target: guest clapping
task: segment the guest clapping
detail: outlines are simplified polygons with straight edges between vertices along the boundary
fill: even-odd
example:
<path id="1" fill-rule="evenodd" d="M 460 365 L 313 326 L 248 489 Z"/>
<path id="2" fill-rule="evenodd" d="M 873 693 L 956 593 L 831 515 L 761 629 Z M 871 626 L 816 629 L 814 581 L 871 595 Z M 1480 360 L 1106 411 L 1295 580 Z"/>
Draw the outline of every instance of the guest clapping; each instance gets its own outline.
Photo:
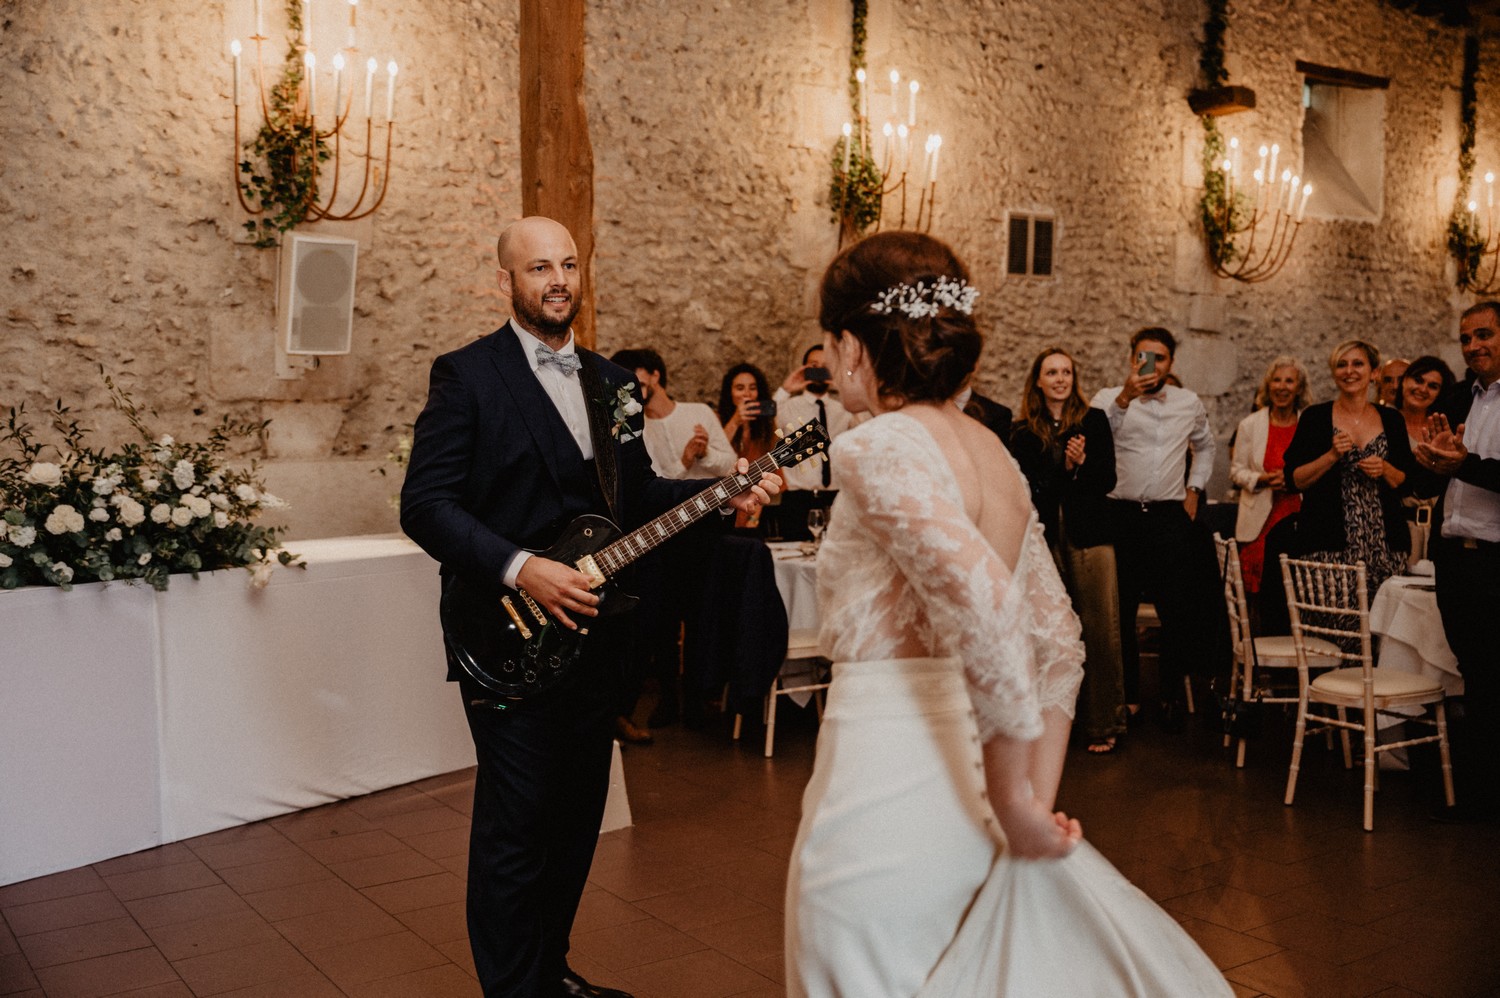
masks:
<path id="1" fill-rule="evenodd" d="M 1411 363 L 1401 378 L 1394 404 L 1404 419 L 1409 442 L 1413 448 L 1421 441 L 1435 403 L 1451 389 L 1455 382 L 1455 375 L 1445 362 L 1435 356 L 1421 356 Z M 1441 494 L 1448 478 L 1418 467 L 1414 470 L 1411 479 L 1411 498 L 1418 500 L 1431 500 Z"/>
<path id="2" fill-rule="evenodd" d="M 1364 560 L 1371 595 L 1385 579 L 1403 569 L 1410 540 L 1401 503 L 1414 462 L 1405 423 L 1399 411 L 1369 402 L 1369 386 L 1379 363 L 1379 351 L 1363 341 L 1352 340 L 1339 344 L 1329 356 L 1329 367 L 1338 392 L 1336 400 L 1313 405 L 1304 410 L 1285 456 L 1285 481 L 1304 496 L 1297 530 L 1296 551 L 1307 558 L 1351 564 Z"/>
<path id="3" fill-rule="evenodd" d="M 1010 446 L 1025 475 L 1051 551 L 1081 621 L 1087 656 L 1077 718 L 1091 753 L 1112 753 L 1125 729 L 1123 664 L 1118 621 L 1118 593 L 1114 548 L 1110 539 L 1107 495 L 1115 484 L 1114 444 L 1107 416 L 1090 406 L 1082 393 L 1073 357 L 1059 346 L 1040 352 L 1032 364 L 1023 389 L 1019 420 L 1012 431 Z"/>
<path id="4" fill-rule="evenodd" d="M 1284 354 L 1269 365 L 1255 396 L 1256 411 L 1241 421 L 1235 435 L 1236 444 L 1231 457 L 1230 478 L 1240 490 L 1236 529 L 1245 588 L 1252 593 L 1260 592 L 1267 535 L 1277 523 L 1300 508 L 1301 496 L 1287 487 L 1284 471 L 1284 455 L 1295 434 L 1299 412 L 1309 404 L 1308 375 L 1300 361 Z"/>

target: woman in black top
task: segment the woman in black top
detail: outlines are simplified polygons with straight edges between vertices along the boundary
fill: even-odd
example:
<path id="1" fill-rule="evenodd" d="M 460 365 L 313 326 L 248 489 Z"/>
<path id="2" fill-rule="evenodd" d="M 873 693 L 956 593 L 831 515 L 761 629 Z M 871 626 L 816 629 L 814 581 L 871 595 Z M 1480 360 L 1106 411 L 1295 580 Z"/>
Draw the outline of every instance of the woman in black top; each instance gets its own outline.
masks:
<path id="1" fill-rule="evenodd" d="M 1407 493 L 1414 462 L 1402 413 L 1369 401 L 1369 384 L 1380 362 L 1376 348 L 1355 339 L 1339 344 L 1329 356 L 1329 366 L 1339 393 L 1335 401 L 1316 404 L 1305 409 L 1283 460 L 1287 486 L 1304 494 L 1294 548 L 1309 559 L 1345 563 L 1365 562 L 1370 597 L 1388 577 L 1404 569 L 1410 538 L 1401 499 Z"/>
<path id="2" fill-rule="evenodd" d="M 1037 356 L 1028 373 L 1010 446 L 1027 479 L 1052 552 L 1080 618 L 1087 656 L 1077 715 L 1091 753 L 1113 752 L 1125 727 L 1124 689 L 1114 549 L 1108 532 L 1107 495 L 1116 482 L 1113 440 L 1106 414 L 1090 408 L 1079 386 L 1074 359 L 1063 349 L 1052 346 Z"/>

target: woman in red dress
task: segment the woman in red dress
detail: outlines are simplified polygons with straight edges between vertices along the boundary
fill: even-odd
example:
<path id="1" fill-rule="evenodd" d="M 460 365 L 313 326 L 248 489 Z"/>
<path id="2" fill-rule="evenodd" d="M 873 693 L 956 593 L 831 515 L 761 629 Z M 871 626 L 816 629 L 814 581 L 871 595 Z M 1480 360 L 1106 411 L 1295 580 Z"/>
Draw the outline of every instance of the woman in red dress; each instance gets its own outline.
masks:
<path id="1" fill-rule="evenodd" d="M 1231 478 L 1240 491 L 1236 531 L 1246 592 L 1260 592 L 1266 536 L 1279 521 L 1300 508 L 1300 495 L 1287 490 L 1283 475 L 1284 453 L 1294 435 L 1300 411 L 1309 403 L 1308 374 L 1300 362 L 1291 356 L 1278 356 L 1268 368 L 1255 397 L 1256 410 L 1238 424 L 1231 464 Z"/>

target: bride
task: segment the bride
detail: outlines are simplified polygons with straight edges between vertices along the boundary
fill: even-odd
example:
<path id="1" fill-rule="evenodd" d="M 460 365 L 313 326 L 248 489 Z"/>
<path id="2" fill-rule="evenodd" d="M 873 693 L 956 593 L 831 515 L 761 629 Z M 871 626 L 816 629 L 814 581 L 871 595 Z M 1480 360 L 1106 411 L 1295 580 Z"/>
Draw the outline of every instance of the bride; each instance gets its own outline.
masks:
<path id="1" fill-rule="evenodd" d="M 845 408 L 876 416 L 839 437 L 831 451 L 843 487 L 818 559 L 823 647 L 836 666 L 790 868 L 786 922 L 787 990 L 791 997 L 1229 995 L 1224 979 L 1180 927 L 1084 842 L 1079 822 L 1053 810 L 1083 657 L 1078 625 L 1050 557 L 1024 479 L 996 436 L 948 402 L 975 368 L 983 341 L 971 316 L 975 296 L 964 267 L 945 244 L 919 233 L 877 233 L 844 251 L 827 269 L 820 293 L 825 356 Z"/>

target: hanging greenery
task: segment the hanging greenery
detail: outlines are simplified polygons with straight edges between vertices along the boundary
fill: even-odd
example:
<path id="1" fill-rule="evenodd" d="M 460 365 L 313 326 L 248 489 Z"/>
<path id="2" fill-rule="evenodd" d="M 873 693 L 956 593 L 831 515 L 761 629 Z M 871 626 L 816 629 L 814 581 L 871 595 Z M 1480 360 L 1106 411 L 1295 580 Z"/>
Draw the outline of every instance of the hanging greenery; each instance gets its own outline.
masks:
<path id="1" fill-rule="evenodd" d="M 1200 200 L 1200 220 L 1204 230 L 1207 250 L 1211 261 L 1217 268 L 1222 268 L 1234 259 L 1236 252 L 1232 237 L 1236 227 L 1242 223 L 1245 207 L 1243 194 L 1235 194 L 1231 200 L 1222 164 L 1225 157 L 1225 143 L 1213 116 L 1202 115 L 1205 136 L 1202 157 L 1204 190 Z M 1207 88 L 1220 87 L 1228 82 L 1228 74 L 1225 64 L 1225 37 L 1227 30 L 1227 0 L 1207 0 L 1208 15 L 1204 25 L 1204 37 L 1199 63 Z"/>
<path id="2" fill-rule="evenodd" d="M 1474 152 L 1477 108 L 1476 91 L 1479 51 L 1477 35 L 1469 34 L 1465 40 L 1463 70 L 1460 99 L 1461 111 L 1458 184 L 1447 230 L 1447 246 L 1457 266 L 1456 285 L 1461 288 L 1469 287 L 1474 278 L 1483 252 L 1484 242 L 1475 214 L 1467 210 L 1475 161 Z"/>
<path id="3" fill-rule="evenodd" d="M 277 247 L 281 235 L 305 220 L 315 199 L 318 167 L 331 156 L 327 143 L 314 135 L 314 127 L 296 111 L 303 80 L 302 7 L 300 0 L 287 0 L 288 48 L 280 77 L 271 89 L 267 102 L 267 117 L 254 139 L 244 146 L 250 155 L 239 162 L 242 192 L 251 206 L 263 213 L 243 224 L 255 238 L 254 245 L 263 248 Z"/>
<path id="4" fill-rule="evenodd" d="M 852 40 L 848 83 L 851 106 L 851 121 L 858 123 L 852 136 L 836 141 L 831 160 L 831 181 L 829 191 L 832 220 L 840 224 L 846 234 L 857 238 L 880 219 L 883 178 L 873 159 L 860 117 L 860 85 L 857 79 L 858 70 L 866 68 L 867 0 L 852 0 Z M 870 84 L 867 74 L 866 87 Z"/>

